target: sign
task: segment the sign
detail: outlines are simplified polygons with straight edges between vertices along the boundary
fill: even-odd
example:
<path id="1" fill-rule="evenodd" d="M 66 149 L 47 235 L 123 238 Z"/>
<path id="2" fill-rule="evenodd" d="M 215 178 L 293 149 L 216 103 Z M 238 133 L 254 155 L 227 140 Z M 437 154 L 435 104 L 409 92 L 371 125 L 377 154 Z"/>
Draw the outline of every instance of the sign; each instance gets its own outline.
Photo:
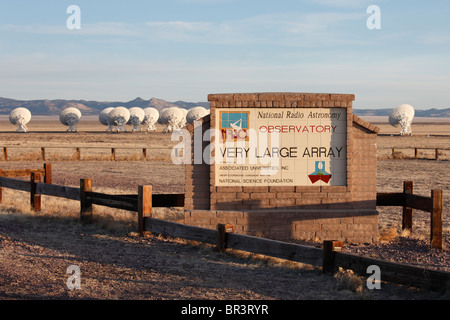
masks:
<path id="1" fill-rule="evenodd" d="M 219 136 L 215 140 L 215 186 L 303 186 L 324 185 L 345 186 L 347 182 L 347 110 L 343 108 L 217 108 L 215 116 L 217 120 L 216 128 Z"/>

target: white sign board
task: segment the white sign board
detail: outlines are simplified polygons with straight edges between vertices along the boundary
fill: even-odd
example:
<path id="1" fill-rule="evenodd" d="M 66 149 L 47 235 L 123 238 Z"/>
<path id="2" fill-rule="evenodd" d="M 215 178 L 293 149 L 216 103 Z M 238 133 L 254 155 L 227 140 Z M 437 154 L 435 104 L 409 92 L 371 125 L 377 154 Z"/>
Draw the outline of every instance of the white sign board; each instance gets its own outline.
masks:
<path id="1" fill-rule="evenodd" d="M 215 158 L 215 186 L 305 186 L 322 185 L 345 186 L 347 182 L 347 110 L 343 108 L 216 108 L 216 119 Z"/>

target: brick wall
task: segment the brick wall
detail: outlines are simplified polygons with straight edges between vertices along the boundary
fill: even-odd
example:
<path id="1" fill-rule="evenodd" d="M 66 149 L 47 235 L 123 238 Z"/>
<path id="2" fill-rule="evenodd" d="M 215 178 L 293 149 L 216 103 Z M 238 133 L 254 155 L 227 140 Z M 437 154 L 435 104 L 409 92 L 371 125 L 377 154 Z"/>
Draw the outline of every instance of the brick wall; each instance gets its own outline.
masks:
<path id="1" fill-rule="evenodd" d="M 331 210 L 286 209 L 282 210 L 259 210 L 237 211 L 226 211 L 194 210 L 185 212 L 185 224 L 206 228 L 216 229 L 218 224 L 231 224 L 235 226 L 235 232 L 250 235 L 280 240 L 308 240 L 321 242 L 325 240 L 340 240 L 350 243 L 370 243 L 378 241 L 378 219 L 377 212 L 373 210 Z"/>
<path id="2" fill-rule="evenodd" d="M 197 126 L 190 124 L 185 128 L 191 133 L 191 164 L 185 164 L 185 210 L 208 210 L 211 208 L 210 199 L 210 180 L 211 182 L 209 164 L 206 162 L 204 157 L 201 157 L 201 163 L 196 163 L 194 160 L 194 153 L 198 152 L 194 143 L 194 136 L 199 136 L 203 137 L 205 133 L 209 128 L 210 124 L 210 117 L 207 116 L 197 122 Z M 202 141 L 201 152 L 206 148 L 209 143 L 208 141 Z"/>
<path id="3" fill-rule="evenodd" d="M 186 165 L 186 188 L 185 223 L 208 228 L 216 228 L 218 223 L 234 224 L 236 232 L 283 240 L 291 239 L 324 240 L 335 239 L 350 242 L 376 242 L 378 238 L 378 214 L 376 210 L 376 144 L 377 128 L 352 114 L 352 103 L 355 95 L 283 93 L 262 93 L 258 94 L 232 94 L 212 95 L 208 97 L 211 104 L 211 115 L 203 120 L 203 125 L 197 128 L 188 127 L 193 135 L 196 129 L 204 131 L 215 125 L 215 108 L 246 107 L 347 107 L 347 186 L 295 186 L 277 187 L 269 186 L 247 187 L 243 186 L 221 187 L 214 185 L 214 167 L 204 163 L 198 164 Z"/>

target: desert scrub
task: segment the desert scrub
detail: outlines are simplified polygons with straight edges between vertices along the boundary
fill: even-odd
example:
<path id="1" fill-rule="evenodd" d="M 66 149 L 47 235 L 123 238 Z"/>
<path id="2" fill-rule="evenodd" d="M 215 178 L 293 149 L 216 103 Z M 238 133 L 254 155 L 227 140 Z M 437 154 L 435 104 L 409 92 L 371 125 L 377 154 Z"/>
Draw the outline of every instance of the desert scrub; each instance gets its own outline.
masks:
<path id="1" fill-rule="evenodd" d="M 38 218 L 42 220 L 48 219 L 61 221 L 67 223 L 75 223 L 79 222 L 80 214 L 80 203 L 78 201 L 43 195 L 41 200 L 42 206 L 42 210 L 38 212 L 31 210 L 29 202 L 29 193 L 20 191 L 3 188 L 3 200 L 0 207 L 1 214 L 5 220 L 7 218 L 26 221 Z M 128 233 L 137 230 L 137 217 L 135 212 L 131 212 L 126 210 L 114 209 L 102 206 L 98 206 L 94 205 L 94 212 L 92 224 L 103 229 L 113 233 Z"/>
<path id="2" fill-rule="evenodd" d="M 31 217 L 44 219 L 63 220 L 69 223 L 78 222 L 80 217 L 80 201 L 42 195 L 41 198 L 42 210 L 38 212 L 34 211 L 30 208 L 29 196 L 28 192 L 14 190 L 3 188 L 3 201 L 0 205 L 0 209 L 4 215 L 16 215 L 15 219 L 26 219 Z M 121 233 L 119 234 L 134 232 L 137 230 L 137 213 L 135 212 L 107 207 L 98 205 L 94 205 L 94 210 L 92 224 L 112 233 Z M 182 208 L 153 208 L 153 217 L 158 219 L 184 223 L 184 213 Z M 122 194 L 127 191 L 120 191 L 110 188 L 103 188 L 99 187 L 94 191 L 109 194 Z M 130 189 L 128 193 L 133 193 Z"/>
<path id="3" fill-rule="evenodd" d="M 393 241 L 399 236 L 398 233 L 397 228 L 393 227 L 386 229 L 382 229 L 380 232 L 380 236 L 379 238 L 380 242 L 385 243 Z"/>
<path id="4" fill-rule="evenodd" d="M 364 282 L 361 277 L 357 276 L 352 270 L 346 270 L 339 266 L 339 270 L 334 275 L 334 280 L 335 278 L 338 290 L 348 290 L 353 292 L 357 294 L 360 299 L 369 299 L 368 295 L 367 290 L 364 289 Z"/>

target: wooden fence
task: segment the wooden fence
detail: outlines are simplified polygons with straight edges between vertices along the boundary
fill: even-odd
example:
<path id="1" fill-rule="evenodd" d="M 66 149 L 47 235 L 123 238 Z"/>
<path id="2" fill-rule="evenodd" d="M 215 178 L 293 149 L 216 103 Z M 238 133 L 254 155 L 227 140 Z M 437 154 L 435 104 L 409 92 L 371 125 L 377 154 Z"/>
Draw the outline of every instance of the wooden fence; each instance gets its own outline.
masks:
<path id="1" fill-rule="evenodd" d="M 450 273 L 403 265 L 370 258 L 343 253 L 343 243 L 339 241 L 325 241 L 322 248 L 302 245 L 234 233 L 234 226 L 219 224 L 216 230 L 197 227 L 152 218 L 152 207 L 184 207 L 184 194 L 152 194 L 152 186 L 138 186 L 138 194 L 124 195 L 113 195 L 94 192 L 90 179 L 80 179 L 80 188 L 54 185 L 40 182 L 42 177 L 38 169 L 30 172 L 31 180 L 25 181 L 0 176 L 0 187 L 8 188 L 30 192 L 30 200 L 32 208 L 41 211 L 40 196 L 45 195 L 80 201 L 80 220 L 84 222 L 90 222 L 94 213 L 93 205 L 99 205 L 137 212 L 138 232 L 142 235 L 147 232 L 215 245 L 220 252 L 229 249 L 245 251 L 307 264 L 322 267 L 323 272 L 334 272 L 340 267 L 353 270 L 357 275 L 368 276 L 368 266 L 377 265 L 381 271 L 381 281 L 395 282 L 445 293 L 450 283 Z M 403 194 L 381 194 L 379 201 L 387 205 L 406 205 L 410 207 L 415 202 Z M 427 200 L 420 198 L 419 203 Z M 392 200 L 398 196 L 401 200 Z"/>
<path id="2" fill-rule="evenodd" d="M 376 266 L 380 268 L 381 281 L 402 284 L 439 292 L 443 294 L 450 291 L 450 272 L 438 271 L 425 268 L 391 262 L 365 257 L 350 254 L 342 252 L 342 241 L 325 241 L 323 248 L 324 259 L 323 268 L 325 272 L 334 272 L 340 267 L 344 269 L 349 269 L 362 276 L 369 276 L 368 267 L 372 266 Z"/>
<path id="3" fill-rule="evenodd" d="M 80 147 L 56 146 L 48 147 L 40 147 L 11 146 L 7 147 L 0 147 L 3 152 L 3 157 L 2 161 L 12 161 L 11 157 L 9 153 L 9 149 L 37 149 L 39 150 L 38 154 L 39 160 L 46 161 L 52 159 L 48 155 L 48 149 L 73 149 L 74 153 L 69 160 L 79 161 L 83 161 L 82 153 L 82 149 L 96 149 L 109 150 L 109 155 L 97 155 L 104 160 L 106 156 L 110 161 L 115 161 L 121 159 L 117 155 L 117 150 L 133 150 L 138 151 L 138 156 L 134 161 L 147 161 L 152 151 L 164 150 L 169 151 L 167 156 L 171 156 L 171 151 L 174 151 L 176 157 L 181 157 L 182 152 L 181 149 L 173 148 L 128 147 L 96 147 L 92 146 Z M 390 150 L 391 157 L 396 158 L 396 153 L 400 150 L 407 150 L 414 149 L 414 155 L 410 156 L 404 156 L 403 159 L 449 160 L 450 158 L 450 148 L 439 148 L 417 147 L 413 148 L 409 147 L 394 147 L 392 148 L 379 148 L 378 151 L 386 150 Z M 432 151 L 433 155 L 423 156 L 418 155 L 420 150 L 427 150 Z M 448 151 L 446 157 L 442 153 Z"/>
<path id="4" fill-rule="evenodd" d="M 172 150 L 172 148 L 158 148 L 136 147 L 95 147 L 91 146 L 87 147 L 71 147 L 65 146 L 43 147 L 34 147 L 14 146 L 9 147 L 0 147 L 3 151 L 3 161 L 10 161 L 9 149 L 39 149 L 39 156 L 41 161 L 47 161 L 48 156 L 47 153 L 48 149 L 73 149 L 74 151 L 73 160 L 81 161 L 83 159 L 81 151 L 83 149 L 105 149 L 110 151 L 109 159 L 113 161 L 120 159 L 116 155 L 116 150 L 139 150 L 141 156 L 135 160 L 140 161 L 147 161 L 149 152 L 149 150 L 153 151 L 158 150 Z M 169 154 L 170 157 L 170 151 Z"/>
<path id="5" fill-rule="evenodd" d="M 441 160 L 441 153 L 446 151 L 450 151 L 450 148 L 440 148 L 420 147 L 391 147 L 393 148 L 388 148 L 378 149 L 381 150 L 391 150 L 391 155 L 394 159 L 398 150 L 408 150 L 413 149 L 414 151 L 414 155 L 410 157 L 405 157 L 404 159 L 410 158 L 411 159 L 416 159 L 437 160 Z M 419 150 L 426 150 L 430 151 L 433 155 L 432 157 L 428 156 L 429 157 L 422 156 L 421 158 L 419 155 Z M 450 155 L 450 152 L 447 153 Z"/>
<path id="6" fill-rule="evenodd" d="M 150 216 L 141 216 L 143 231 L 205 243 L 215 245 L 220 252 L 229 249 L 234 249 L 288 260 L 321 267 L 324 273 L 335 273 L 340 267 L 352 270 L 357 274 L 364 277 L 371 275 L 368 271 L 368 266 L 376 266 L 380 268 L 381 277 L 380 281 L 398 283 L 443 293 L 450 289 L 450 273 L 384 261 L 366 257 L 343 253 L 343 241 L 324 241 L 322 248 L 302 245 L 234 233 L 234 226 L 218 224 L 217 230 L 208 229 L 155 219 Z"/>
<path id="7" fill-rule="evenodd" d="M 413 209 L 429 212 L 431 214 L 430 231 L 430 243 L 432 248 L 443 249 L 442 225 L 443 217 L 443 194 L 442 190 L 431 190 L 431 197 L 427 197 L 413 194 L 413 181 L 405 181 L 403 184 L 403 193 L 377 193 L 377 206 L 398 206 L 403 207 L 402 225 L 402 229 L 412 231 L 412 219 Z"/>
<path id="8" fill-rule="evenodd" d="M 0 177 L 30 177 L 32 173 L 39 173 L 44 179 L 44 183 L 49 184 L 53 183 L 52 182 L 52 168 L 51 164 L 44 164 L 43 168 L 41 169 L 24 169 L 8 170 L 4 170 L 0 169 Z M 3 189 L 0 185 L 0 202 L 1 204 L 3 194 L 2 189 Z"/>
<path id="9" fill-rule="evenodd" d="M 44 195 L 63 198 L 80 202 L 80 219 L 89 222 L 92 217 L 94 204 L 120 209 L 132 211 L 144 214 L 151 214 L 152 207 L 184 207 L 184 194 L 152 194 L 152 186 L 138 186 L 138 194 L 122 195 L 109 194 L 94 192 L 91 179 L 80 179 L 80 188 L 56 185 L 52 184 L 51 171 L 51 164 L 44 164 L 44 169 L 3 170 L 0 170 L 0 191 L 5 188 L 23 191 L 30 193 L 30 204 L 32 209 L 36 211 L 41 211 L 41 195 Z M 13 177 L 23 177 L 27 175 L 31 176 L 28 181 L 10 178 Z M 0 196 L 0 204 L 2 199 Z"/>

